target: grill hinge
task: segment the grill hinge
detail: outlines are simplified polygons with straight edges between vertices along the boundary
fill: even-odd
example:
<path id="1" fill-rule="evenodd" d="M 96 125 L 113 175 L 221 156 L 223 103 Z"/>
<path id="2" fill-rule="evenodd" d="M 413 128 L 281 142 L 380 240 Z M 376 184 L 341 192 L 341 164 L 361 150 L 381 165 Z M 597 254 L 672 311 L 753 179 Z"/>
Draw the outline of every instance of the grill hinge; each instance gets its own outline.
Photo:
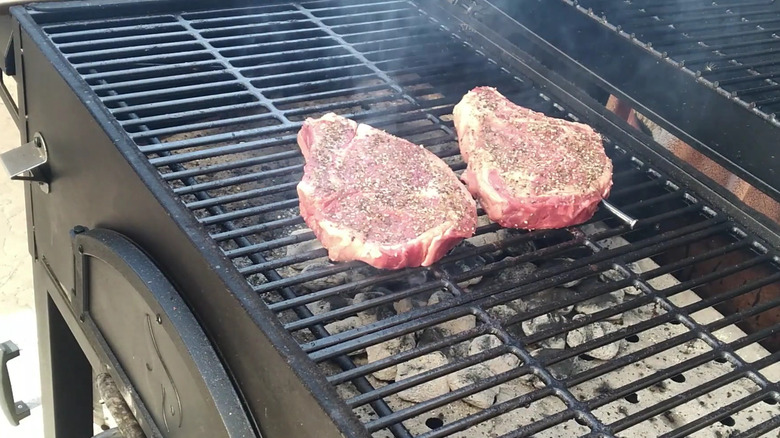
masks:
<path id="1" fill-rule="evenodd" d="M 49 189 L 48 179 L 42 171 L 42 167 L 48 160 L 48 155 L 45 141 L 40 133 L 34 133 L 33 140 L 7 152 L 0 154 L 0 161 L 11 179 L 16 180 L 36 181 L 44 192 L 48 193 Z"/>

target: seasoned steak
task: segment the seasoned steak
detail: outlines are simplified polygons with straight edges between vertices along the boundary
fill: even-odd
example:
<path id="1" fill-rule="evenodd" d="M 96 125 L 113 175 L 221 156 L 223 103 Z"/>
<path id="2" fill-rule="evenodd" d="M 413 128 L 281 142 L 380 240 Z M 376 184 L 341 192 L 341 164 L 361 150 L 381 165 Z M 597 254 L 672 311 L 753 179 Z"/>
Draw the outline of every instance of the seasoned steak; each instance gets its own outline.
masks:
<path id="1" fill-rule="evenodd" d="M 477 87 L 465 95 L 455 107 L 453 113 L 461 154 L 468 166 L 462 177 L 469 190 L 479 201 L 491 220 L 509 228 L 538 229 L 560 228 L 582 223 L 593 216 L 601 199 L 607 197 L 612 185 L 612 163 L 605 153 L 601 136 L 587 125 L 549 117 L 537 112 L 515 105 L 493 88 Z"/>
<path id="2" fill-rule="evenodd" d="M 306 119 L 296 138 L 306 160 L 303 179 L 297 187 L 302 216 L 334 261 L 360 260 L 378 268 L 391 269 L 431 265 L 442 257 L 460 241 L 473 235 L 476 225 L 476 203 L 459 179 L 444 162 L 428 150 L 385 132 L 329 112 L 318 119 Z"/>

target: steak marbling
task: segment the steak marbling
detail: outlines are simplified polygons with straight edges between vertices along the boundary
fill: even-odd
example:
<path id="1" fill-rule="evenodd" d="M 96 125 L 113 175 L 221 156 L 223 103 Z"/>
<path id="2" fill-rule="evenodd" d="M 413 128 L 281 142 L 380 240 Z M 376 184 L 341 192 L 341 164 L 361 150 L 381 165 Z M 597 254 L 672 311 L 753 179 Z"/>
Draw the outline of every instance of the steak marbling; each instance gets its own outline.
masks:
<path id="1" fill-rule="evenodd" d="M 476 225 L 476 203 L 446 163 L 424 148 L 375 128 L 329 113 L 317 119 L 306 119 L 296 138 L 306 161 L 303 178 L 297 187 L 301 215 L 328 252 L 332 261 L 363 261 L 377 268 L 390 269 L 431 265 L 442 257 L 460 241 L 473 235 Z"/>
<path id="2" fill-rule="evenodd" d="M 491 220 L 509 228 L 538 229 L 560 228 L 581 223 L 592 217 L 601 199 L 608 196 L 612 185 L 612 163 L 605 153 L 600 135 L 587 125 L 554 118 L 516 105 L 491 87 L 477 87 L 466 94 L 454 108 L 453 115 L 462 157 L 468 164 L 462 178 L 469 190 L 479 201 Z"/>

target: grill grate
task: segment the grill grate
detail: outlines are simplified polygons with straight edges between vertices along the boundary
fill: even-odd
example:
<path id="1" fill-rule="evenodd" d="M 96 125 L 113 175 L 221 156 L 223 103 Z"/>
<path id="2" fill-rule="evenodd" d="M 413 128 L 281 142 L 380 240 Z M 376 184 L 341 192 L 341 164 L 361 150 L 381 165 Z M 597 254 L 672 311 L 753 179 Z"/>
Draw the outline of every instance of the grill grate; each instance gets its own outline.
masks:
<path id="1" fill-rule="evenodd" d="M 294 138 L 303 119 L 333 111 L 425 145 L 459 172 L 463 169 L 450 117 L 453 105 L 474 85 L 492 84 L 513 101 L 555 117 L 578 119 L 528 82 L 496 64 L 409 1 L 353 2 L 327 0 L 227 8 L 151 16 L 62 22 L 41 17 L 44 31 L 209 233 L 374 436 L 556 436 L 578 434 L 634 436 L 730 433 L 736 436 L 761 436 L 778 428 L 777 356 L 758 344 L 777 342 L 777 323 L 747 334 L 734 324 L 771 317 L 779 312 L 777 295 L 760 297 L 762 288 L 777 287 L 780 276 L 777 255 L 721 213 L 609 139 L 605 145 L 616 166 L 611 203 L 640 221 L 633 229 L 601 209 L 589 223 L 571 229 L 528 232 L 502 230 L 487 221 L 482 210 L 477 235 L 432 268 L 385 272 L 357 263 L 332 264 L 298 214 L 295 188 L 304 165 Z M 725 317 L 718 311 L 747 298 L 757 305 Z"/>
<path id="2" fill-rule="evenodd" d="M 619 2 L 608 0 L 577 0 L 577 4 L 581 11 L 591 14 L 618 28 L 647 48 L 683 66 L 688 72 L 715 87 L 762 115 L 776 121 L 780 108 L 780 40 L 777 35 L 780 28 L 780 9 L 774 0 L 740 1 L 720 1 L 716 2 L 701 0 L 678 2 L 635 1 Z"/>

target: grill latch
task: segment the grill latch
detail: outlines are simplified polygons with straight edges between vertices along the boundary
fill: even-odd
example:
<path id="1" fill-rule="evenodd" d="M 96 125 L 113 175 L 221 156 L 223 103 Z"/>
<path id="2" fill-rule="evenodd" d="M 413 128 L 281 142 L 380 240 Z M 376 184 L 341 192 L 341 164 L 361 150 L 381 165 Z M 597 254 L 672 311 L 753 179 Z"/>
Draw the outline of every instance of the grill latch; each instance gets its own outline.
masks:
<path id="1" fill-rule="evenodd" d="M 42 190 L 48 193 L 49 189 L 48 178 L 43 174 L 41 166 L 48 162 L 48 155 L 45 141 L 40 133 L 35 133 L 31 141 L 4 153 L 0 154 L 0 161 L 11 179 L 16 180 L 37 181 Z"/>
<path id="2" fill-rule="evenodd" d="M 18 426 L 20 420 L 30 415 L 29 406 L 23 402 L 13 400 L 13 393 L 7 367 L 7 362 L 12 359 L 19 356 L 19 349 L 12 341 L 7 341 L 0 344 L 0 382 L 0 404 L 6 417 L 12 425 Z"/>

